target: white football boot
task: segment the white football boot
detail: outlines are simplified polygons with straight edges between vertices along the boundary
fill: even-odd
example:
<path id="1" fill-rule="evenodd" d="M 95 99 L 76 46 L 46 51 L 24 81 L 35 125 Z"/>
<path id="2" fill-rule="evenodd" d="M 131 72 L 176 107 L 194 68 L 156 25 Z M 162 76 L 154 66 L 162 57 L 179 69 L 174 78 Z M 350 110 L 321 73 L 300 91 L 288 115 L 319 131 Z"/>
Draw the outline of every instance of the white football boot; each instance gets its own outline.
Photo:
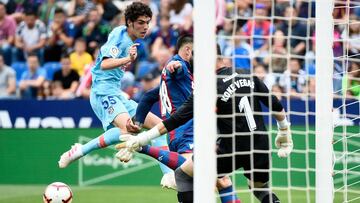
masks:
<path id="1" fill-rule="evenodd" d="M 82 157 L 83 156 L 82 151 L 82 144 L 76 143 L 72 146 L 71 145 L 71 149 L 67 151 L 62 154 L 59 161 L 58 160 L 59 168 L 64 168 L 68 166 L 69 164 L 78 159 Z"/>
<path id="2" fill-rule="evenodd" d="M 168 172 L 170 173 L 165 173 L 162 178 L 160 184 L 162 187 L 163 188 L 171 189 L 176 190 L 177 190 L 177 186 L 176 184 L 174 172 Z"/>

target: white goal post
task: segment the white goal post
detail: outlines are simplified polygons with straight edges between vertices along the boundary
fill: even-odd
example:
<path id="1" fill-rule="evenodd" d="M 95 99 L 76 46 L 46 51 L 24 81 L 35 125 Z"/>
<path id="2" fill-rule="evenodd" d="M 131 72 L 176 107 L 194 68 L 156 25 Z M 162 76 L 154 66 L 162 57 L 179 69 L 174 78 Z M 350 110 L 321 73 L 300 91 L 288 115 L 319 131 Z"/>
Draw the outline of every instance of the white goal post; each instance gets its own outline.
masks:
<path id="1" fill-rule="evenodd" d="M 215 147 L 216 135 L 216 119 L 215 110 L 216 86 L 215 65 L 216 53 L 215 44 L 216 40 L 215 25 L 215 1 L 194 0 L 194 10 L 193 14 L 194 26 L 194 100 L 194 172 L 194 203 L 216 203 L 215 193 L 216 163 Z M 333 134 L 332 103 L 333 99 L 333 54 L 332 50 L 333 40 L 333 0 L 316 0 L 316 87 L 316 173 L 316 203 L 328 203 L 333 202 L 332 158 L 333 154 L 332 142 Z M 276 0 L 270 0 L 274 3 Z"/>
<path id="2" fill-rule="evenodd" d="M 333 42 L 333 19 L 332 15 L 333 11 L 333 0 L 316 0 L 316 77 L 316 126 L 315 134 L 316 148 L 316 173 L 315 171 L 316 180 L 315 184 L 316 188 L 316 202 L 318 203 L 333 202 L 332 159 L 333 150 L 332 146 L 333 132 L 332 105 L 333 97 L 333 48 L 332 50 Z"/>
<path id="3" fill-rule="evenodd" d="M 215 111 L 216 99 L 216 81 L 215 72 L 216 48 L 215 44 L 216 40 L 215 29 L 215 1 L 195 0 L 193 17 L 194 23 L 194 68 L 194 100 L 194 173 L 194 203 L 216 203 L 215 194 L 216 161 L 215 157 L 216 129 Z"/>

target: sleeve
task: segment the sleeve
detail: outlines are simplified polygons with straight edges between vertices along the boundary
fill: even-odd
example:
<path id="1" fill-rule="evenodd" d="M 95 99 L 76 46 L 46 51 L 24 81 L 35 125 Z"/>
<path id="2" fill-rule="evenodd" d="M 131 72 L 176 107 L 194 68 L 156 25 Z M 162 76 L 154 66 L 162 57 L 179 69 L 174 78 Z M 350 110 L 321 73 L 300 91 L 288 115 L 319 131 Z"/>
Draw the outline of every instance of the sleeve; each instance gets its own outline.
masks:
<path id="1" fill-rule="evenodd" d="M 173 74 L 170 75 L 172 75 L 177 79 L 183 78 L 187 73 L 188 75 L 188 68 L 186 64 L 182 61 L 180 61 L 181 65 L 181 67 L 176 70 Z"/>
<path id="2" fill-rule="evenodd" d="M 8 80 L 12 79 L 16 80 L 16 73 L 13 69 L 9 69 Z"/>
<path id="3" fill-rule="evenodd" d="M 101 51 L 100 49 L 103 58 L 117 58 L 122 55 L 125 50 L 122 50 L 118 47 L 120 47 L 117 42 L 118 42 L 119 35 L 115 33 L 118 33 L 116 29 L 110 33 L 106 43 L 101 47 Z"/>
<path id="4" fill-rule="evenodd" d="M 39 26 L 40 36 L 41 39 L 46 39 L 47 35 L 47 33 L 46 26 L 41 22 Z"/>
<path id="5" fill-rule="evenodd" d="M 66 33 L 68 37 L 75 38 L 76 34 L 76 28 L 74 24 L 72 23 L 71 23 L 67 24 L 67 26 Z"/>
<path id="6" fill-rule="evenodd" d="M 193 118 L 193 94 L 191 94 L 188 98 L 180 107 L 175 113 L 171 115 L 171 117 L 163 121 L 163 123 L 168 132 L 173 130 L 189 121 L 189 120 Z"/>
<path id="7" fill-rule="evenodd" d="M 17 27 L 16 23 L 14 19 L 9 17 L 10 21 L 9 19 L 9 26 L 7 32 L 8 36 L 15 36 L 16 32 L 16 27 Z"/>
<path id="8" fill-rule="evenodd" d="M 270 94 L 270 93 L 267 87 L 258 77 L 254 76 L 253 79 L 254 79 L 255 87 L 255 92 L 262 93 L 266 93 L 267 95 L 259 95 L 255 96 L 255 98 L 256 98 L 267 107 L 269 108 L 269 107 L 273 108 L 270 110 L 279 112 L 283 110 L 283 107 L 279 100 L 274 95 Z M 269 100 L 269 96 L 267 96 L 270 95 L 271 97 L 270 101 Z M 272 103 L 270 104 L 269 102 L 270 102 Z"/>
<path id="9" fill-rule="evenodd" d="M 159 99 L 159 92 L 160 86 L 157 87 L 145 93 L 138 104 L 137 110 L 136 111 L 135 120 L 138 122 L 143 124 L 147 115 L 150 111 L 154 103 L 156 103 Z"/>
<path id="10" fill-rule="evenodd" d="M 22 28 L 23 28 L 22 24 L 21 24 L 16 28 L 16 32 L 15 36 L 17 37 L 21 37 Z"/>

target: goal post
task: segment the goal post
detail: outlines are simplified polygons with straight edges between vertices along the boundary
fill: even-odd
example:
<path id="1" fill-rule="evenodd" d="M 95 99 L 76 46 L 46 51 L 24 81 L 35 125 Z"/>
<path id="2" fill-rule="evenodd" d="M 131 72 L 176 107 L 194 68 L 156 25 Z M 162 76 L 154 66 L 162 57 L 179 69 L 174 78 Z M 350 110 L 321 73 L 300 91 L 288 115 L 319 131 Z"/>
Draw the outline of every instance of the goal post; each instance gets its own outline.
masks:
<path id="1" fill-rule="evenodd" d="M 216 141 L 216 119 L 215 115 L 216 95 L 216 86 L 215 67 L 216 55 L 215 15 L 215 0 L 208 1 L 200 0 L 195 0 L 193 17 L 194 23 L 194 109 L 194 193 L 194 203 L 216 203 L 215 197 L 216 165 L 215 147 Z"/>
<path id="2" fill-rule="evenodd" d="M 315 181 L 316 189 L 316 202 L 333 202 L 332 160 L 332 156 L 333 152 L 332 148 L 333 130 L 333 118 L 332 114 L 333 100 L 333 49 L 332 50 L 333 42 L 333 17 L 332 17 L 334 2 L 331 0 L 316 0 L 316 68 L 316 103 L 316 140 L 316 156 L 316 183 Z"/>

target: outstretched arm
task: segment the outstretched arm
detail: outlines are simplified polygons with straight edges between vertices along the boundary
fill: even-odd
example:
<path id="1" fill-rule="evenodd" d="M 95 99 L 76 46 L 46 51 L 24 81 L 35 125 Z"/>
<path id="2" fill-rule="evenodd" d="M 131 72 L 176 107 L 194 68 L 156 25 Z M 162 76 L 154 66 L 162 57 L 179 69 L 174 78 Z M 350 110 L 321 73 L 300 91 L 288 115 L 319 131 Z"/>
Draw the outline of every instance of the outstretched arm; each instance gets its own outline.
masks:
<path id="1" fill-rule="evenodd" d="M 282 158 L 289 156 L 293 148 L 293 143 L 290 128 L 290 124 L 287 120 L 285 111 L 279 100 L 273 95 L 272 94 L 270 100 L 268 96 L 270 92 L 266 86 L 259 78 L 255 77 L 254 78 L 255 87 L 256 87 L 255 91 L 259 100 L 273 112 L 273 117 L 276 119 L 278 128 L 278 133 L 275 139 L 275 143 L 277 148 L 279 148 L 278 152 L 278 156 Z"/>
<path id="2" fill-rule="evenodd" d="M 178 127 L 184 124 L 193 118 L 193 94 L 191 94 L 188 98 L 186 102 L 173 114 L 172 113 L 171 117 L 159 123 L 151 129 L 145 132 L 143 132 L 133 137 L 128 141 L 126 143 L 122 143 L 117 145 L 116 148 L 122 148 L 126 147 L 132 150 L 136 150 L 145 145 L 149 143 L 151 140 L 156 138 L 168 132 L 173 130 Z"/>

